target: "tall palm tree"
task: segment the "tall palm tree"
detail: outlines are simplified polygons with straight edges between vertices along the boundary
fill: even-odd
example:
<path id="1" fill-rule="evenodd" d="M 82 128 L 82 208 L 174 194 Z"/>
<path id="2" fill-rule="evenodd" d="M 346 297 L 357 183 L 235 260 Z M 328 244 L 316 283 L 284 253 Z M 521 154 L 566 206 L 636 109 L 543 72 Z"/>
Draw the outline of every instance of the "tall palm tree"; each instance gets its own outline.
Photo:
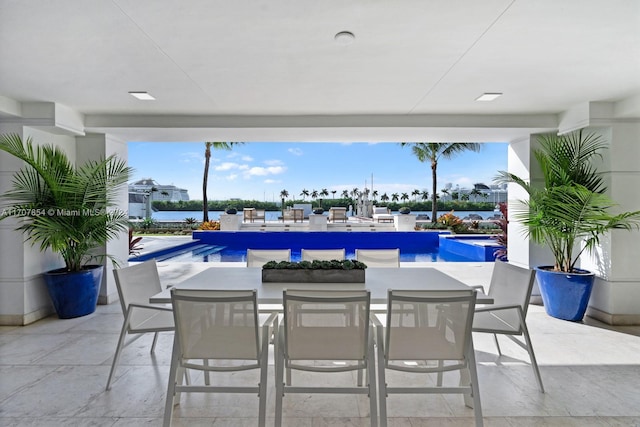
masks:
<path id="1" fill-rule="evenodd" d="M 337 190 L 331 190 L 332 198 L 333 199 L 335 199 L 335 196 L 337 192 Z"/>
<path id="2" fill-rule="evenodd" d="M 323 200 L 323 198 L 327 197 L 329 195 L 329 191 L 325 188 L 324 188 L 318 193 L 320 197 L 319 203 L 319 207 L 322 208 Z"/>
<path id="3" fill-rule="evenodd" d="M 404 192 L 406 193 L 402 193 L 402 195 L 400 197 L 401 200 L 405 202 L 410 198 L 408 193 Z"/>
<path id="4" fill-rule="evenodd" d="M 426 189 L 421 192 L 421 199 L 424 200 L 428 200 L 429 198 L 429 191 L 426 190 Z"/>
<path id="5" fill-rule="evenodd" d="M 436 196 L 437 188 L 437 168 L 438 162 L 441 158 L 446 159 L 450 159 L 465 151 L 470 151 L 479 152 L 481 148 L 481 143 L 431 143 L 427 142 L 411 143 L 403 142 L 400 146 L 410 146 L 413 154 L 417 157 L 420 162 L 429 162 L 431 166 L 432 176 L 432 222 L 436 223 L 437 209 L 437 200 Z"/>
<path id="6" fill-rule="evenodd" d="M 350 193 L 353 199 L 357 199 L 358 195 L 359 197 L 360 192 L 358 188 L 353 188 Z"/>
<path id="7" fill-rule="evenodd" d="M 399 194 L 397 193 L 393 193 L 391 196 L 391 200 L 397 202 L 399 199 Z"/>
<path id="8" fill-rule="evenodd" d="M 421 194 L 421 191 L 418 189 L 414 189 L 411 194 L 413 197 L 414 195 L 414 201 L 417 202 L 417 196 Z"/>
<path id="9" fill-rule="evenodd" d="M 477 197 L 482 195 L 482 192 L 476 188 L 475 188 L 469 192 L 469 196 L 473 196 L 474 197 L 474 201 L 477 201 Z"/>
<path id="10" fill-rule="evenodd" d="M 310 193 L 309 192 L 307 189 L 303 189 L 300 194 L 303 198 L 304 201 L 308 195 L 309 196 Z"/>
<path id="11" fill-rule="evenodd" d="M 343 190 L 341 194 L 341 197 L 345 199 L 349 198 L 349 191 L 347 190 Z"/>
<path id="12" fill-rule="evenodd" d="M 211 154 L 211 148 L 215 149 L 224 150 L 231 150 L 234 145 L 245 144 L 242 142 L 208 142 L 208 140 L 205 144 L 205 163 L 203 181 L 203 222 L 209 221 L 208 214 L 208 200 L 207 195 L 208 177 Z"/>
<path id="13" fill-rule="evenodd" d="M 282 215 L 284 219 L 285 200 L 289 195 L 288 191 L 285 189 L 283 189 L 280 193 L 281 200 L 282 200 L 281 207 Z"/>
<path id="14" fill-rule="evenodd" d="M 448 196 L 450 194 L 448 189 L 444 188 L 446 189 L 441 189 L 441 193 L 445 196 Z"/>
<path id="15" fill-rule="evenodd" d="M 389 200 L 389 195 L 388 197 L 387 193 L 383 193 L 380 198 L 381 198 L 381 201 L 386 202 Z"/>

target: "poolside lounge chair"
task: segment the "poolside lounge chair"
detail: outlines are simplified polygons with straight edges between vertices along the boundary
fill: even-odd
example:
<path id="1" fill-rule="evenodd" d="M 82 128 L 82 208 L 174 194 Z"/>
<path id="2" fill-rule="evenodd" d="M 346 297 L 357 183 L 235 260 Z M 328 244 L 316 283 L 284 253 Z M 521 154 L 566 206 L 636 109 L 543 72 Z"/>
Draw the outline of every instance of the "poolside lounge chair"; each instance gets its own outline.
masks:
<path id="1" fill-rule="evenodd" d="M 346 209 L 345 207 L 331 207 L 329 210 L 329 215 L 328 219 L 330 222 L 334 222 L 339 221 L 346 222 L 347 220 Z"/>
<path id="2" fill-rule="evenodd" d="M 283 222 L 286 220 L 292 220 L 295 222 L 293 223 L 300 221 L 300 222 L 304 222 L 304 210 L 300 208 L 293 208 L 291 209 L 287 209 L 283 211 Z"/>
<path id="3" fill-rule="evenodd" d="M 394 221 L 394 217 L 391 213 L 390 209 L 387 207 L 375 207 L 374 205 L 373 210 L 373 220 L 378 223 L 383 222 L 392 222 Z"/>
<path id="4" fill-rule="evenodd" d="M 248 222 L 253 222 L 256 220 L 262 220 L 262 222 L 265 222 L 266 215 L 265 214 L 265 209 L 248 208 L 244 208 L 243 211 L 244 216 L 243 221 L 245 222 L 250 221 Z"/>

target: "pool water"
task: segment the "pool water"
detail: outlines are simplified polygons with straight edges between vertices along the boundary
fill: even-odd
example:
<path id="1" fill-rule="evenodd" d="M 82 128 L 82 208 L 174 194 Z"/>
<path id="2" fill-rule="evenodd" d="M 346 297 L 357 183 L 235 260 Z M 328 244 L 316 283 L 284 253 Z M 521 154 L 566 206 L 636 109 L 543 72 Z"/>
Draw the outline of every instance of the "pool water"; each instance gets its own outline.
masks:
<path id="1" fill-rule="evenodd" d="M 194 232 L 194 240 L 188 243 L 131 258 L 130 261 L 143 261 L 154 258 L 158 261 L 185 262 L 235 262 L 246 263 L 246 248 L 259 249 L 291 249 L 291 261 L 301 261 L 301 248 L 310 249 L 322 249 L 345 248 L 346 259 L 355 259 L 355 248 L 366 249 L 400 248 L 400 262 L 451 262 L 494 261 L 468 251 L 452 250 L 440 250 L 440 242 L 442 237 L 457 238 L 446 232 L 265 232 Z M 468 236 L 459 240 L 471 243 L 475 241 L 489 241 L 489 237 L 481 236 L 471 240 Z"/>

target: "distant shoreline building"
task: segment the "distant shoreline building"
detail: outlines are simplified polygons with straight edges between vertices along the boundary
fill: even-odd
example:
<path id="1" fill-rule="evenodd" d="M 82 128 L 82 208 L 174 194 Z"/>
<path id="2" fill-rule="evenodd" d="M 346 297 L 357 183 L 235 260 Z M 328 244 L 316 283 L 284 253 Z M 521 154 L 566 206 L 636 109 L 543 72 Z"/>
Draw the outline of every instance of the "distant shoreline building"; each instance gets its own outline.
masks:
<path id="1" fill-rule="evenodd" d="M 457 193 L 459 201 L 462 197 L 462 195 L 466 195 L 467 200 L 474 201 L 480 201 L 491 202 L 496 205 L 502 202 L 507 202 L 508 196 L 506 184 L 496 185 L 487 185 L 483 183 L 478 183 L 474 184 L 472 189 L 464 188 L 457 186 L 454 187 L 452 183 L 446 183 L 444 189 L 448 191 L 448 194 L 441 196 L 441 200 L 454 200 L 453 193 Z"/>
<path id="2" fill-rule="evenodd" d="M 150 178 L 144 178 L 128 185 L 129 202 L 129 218 L 150 218 L 152 210 L 151 203 L 154 201 L 167 201 L 176 202 L 189 200 L 188 190 L 171 185 L 163 185 Z"/>

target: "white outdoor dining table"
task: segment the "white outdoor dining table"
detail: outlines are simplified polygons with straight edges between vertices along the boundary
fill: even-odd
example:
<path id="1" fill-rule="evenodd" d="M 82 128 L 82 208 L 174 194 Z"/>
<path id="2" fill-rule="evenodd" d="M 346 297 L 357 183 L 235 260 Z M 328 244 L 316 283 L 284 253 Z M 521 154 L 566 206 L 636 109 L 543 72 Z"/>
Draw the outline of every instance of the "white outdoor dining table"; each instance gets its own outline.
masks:
<path id="1" fill-rule="evenodd" d="M 257 289 L 258 304 L 282 304 L 283 289 L 301 289 L 319 287 L 326 290 L 341 289 L 367 289 L 371 292 L 371 304 L 387 304 L 387 291 L 391 289 L 412 290 L 457 290 L 470 289 L 466 284 L 434 268 L 370 268 L 366 270 L 364 283 L 261 283 L 261 268 L 237 267 L 211 267 L 175 285 L 176 288 L 187 289 L 222 289 L 226 290 Z M 170 291 L 168 289 L 149 298 L 151 303 L 171 303 Z M 481 293 L 477 293 L 477 304 L 493 303 L 492 299 Z"/>

